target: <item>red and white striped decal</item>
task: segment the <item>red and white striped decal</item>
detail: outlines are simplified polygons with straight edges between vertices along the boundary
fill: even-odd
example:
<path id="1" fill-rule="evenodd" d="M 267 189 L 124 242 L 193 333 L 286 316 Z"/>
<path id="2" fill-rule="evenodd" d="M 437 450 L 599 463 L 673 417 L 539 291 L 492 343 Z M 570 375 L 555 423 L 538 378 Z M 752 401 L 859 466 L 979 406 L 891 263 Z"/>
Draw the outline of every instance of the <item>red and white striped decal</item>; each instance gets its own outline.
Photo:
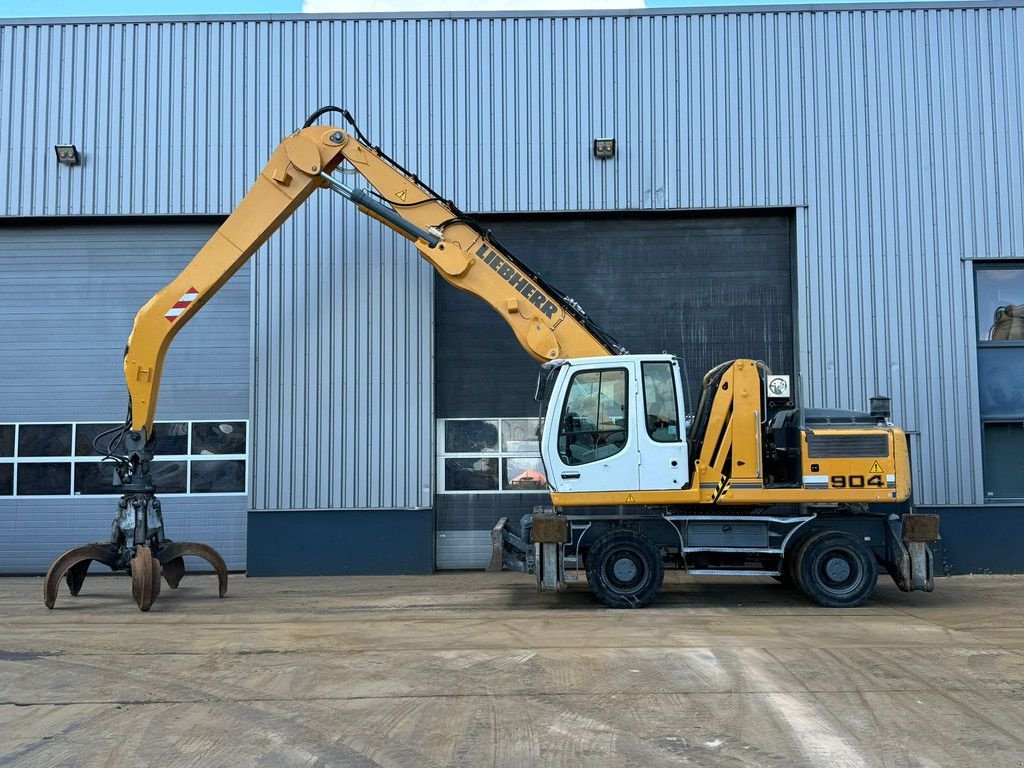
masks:
<path id="1" fill-rule="evenodd" d="M 198 291 L 194 288 L 190 288 L 173 306 L 165 315 L 168 320 L 173 323 L 180 314 L 195 301 L 198 296 Z"/>

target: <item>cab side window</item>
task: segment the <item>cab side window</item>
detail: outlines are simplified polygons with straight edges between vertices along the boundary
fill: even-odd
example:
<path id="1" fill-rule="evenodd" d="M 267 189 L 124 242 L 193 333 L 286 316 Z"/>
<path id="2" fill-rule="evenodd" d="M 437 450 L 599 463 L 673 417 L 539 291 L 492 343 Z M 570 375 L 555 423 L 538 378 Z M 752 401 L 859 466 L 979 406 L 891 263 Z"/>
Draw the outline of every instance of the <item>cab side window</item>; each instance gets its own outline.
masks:
<path id="1" fill-rule="evenodd" d="M 560 457 L 565 464 L 572 466 L 585 464 L 608 458 L 622 451 L 626 444 L 628 435 L 627 372 L 623 368 L 595 371 L 583 371 L 573 375 L 560 422 L 558 444 Z"/>
<path id="2" fill-rule="evenodd" d="M 642 374 L 644 394 L 646 426 L 649 435 L 656 442 L 677 442 L 681 440 L 674 378 L 671 364 L 667 362 L 642 363 Z"/>

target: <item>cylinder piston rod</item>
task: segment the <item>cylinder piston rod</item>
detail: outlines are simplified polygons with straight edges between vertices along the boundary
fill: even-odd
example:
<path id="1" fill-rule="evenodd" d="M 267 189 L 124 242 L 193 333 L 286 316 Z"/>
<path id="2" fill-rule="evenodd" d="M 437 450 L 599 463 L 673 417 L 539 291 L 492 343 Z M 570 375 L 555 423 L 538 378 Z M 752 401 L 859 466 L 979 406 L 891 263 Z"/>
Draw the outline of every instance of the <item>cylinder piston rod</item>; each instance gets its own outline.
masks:
<path id="1" fill-rule="evenodd" d="M 361 189 L 349 187 L 329 174 L 322 171 L 319 175 L 326 181 L 331 189 L 395 230 L 412 240 L 423 240 L 432 247 L 437 245 L 440 241 L 439 237 L 409 222 L 394 210 L 376 199 L 370 192 Z"/>

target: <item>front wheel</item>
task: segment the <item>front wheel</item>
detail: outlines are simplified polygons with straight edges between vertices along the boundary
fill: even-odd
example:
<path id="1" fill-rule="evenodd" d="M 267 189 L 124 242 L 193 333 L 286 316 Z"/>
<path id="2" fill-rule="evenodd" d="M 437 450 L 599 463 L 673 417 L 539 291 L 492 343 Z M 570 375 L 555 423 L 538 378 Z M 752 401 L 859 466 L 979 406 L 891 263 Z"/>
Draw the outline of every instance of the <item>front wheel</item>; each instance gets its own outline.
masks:
<path id="1" fill-rule="evenodd" d="M 586 561 L 588 584 L 593 594 L 604 604 L 613 608 L 640 608 L 650 603 L 655 597 L 663 582 L 664 570 L 659 550 L 652 540 L 641 534 L 625 529 L 611 531 L 596 542 L 588 554 Z"/>
<path id="2" fill-rule="evenodd" d="M 824 531 L 813 535 L 799 548 L 794 568 L 794 574 L 797 583 L 807 596 L 820 605 L 827 607 L 849 608 L 861 605 L 871 596 L 877 581 L 877 567 L 873 552 L 862 540 L 848 533 Z"/>

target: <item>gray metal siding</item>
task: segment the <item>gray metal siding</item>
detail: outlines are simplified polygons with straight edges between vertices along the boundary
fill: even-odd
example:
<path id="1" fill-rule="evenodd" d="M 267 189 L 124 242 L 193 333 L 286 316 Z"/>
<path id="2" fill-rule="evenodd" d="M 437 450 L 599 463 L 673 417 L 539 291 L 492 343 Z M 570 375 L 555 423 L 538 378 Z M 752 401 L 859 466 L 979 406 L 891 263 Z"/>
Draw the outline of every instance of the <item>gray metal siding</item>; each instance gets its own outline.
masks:
<path id="1" fill-rule="evenodd" d="M 153 293 L 172 279 L 209 237 L 216 225 L 211 223 L 137 223 L 24 226 L 0 225 L 0 371 L 0 422 L 61 422 L 118 421 L 124 417 L 127 399 L 122 366 L 124 344 L 139 306 Z M 158 420 L 247 419 L 249 410 L 249 275 L 246 269 L 232 281 L 178 334 L 168 353 L 157 413 Z M 44 571 L 61 551 L 86 541 L 106 539 L 115 509 L 115 498 L 71 497 L 64 499 L 17 497 L 0 498 L 0 573 Z M 201 540 L 218 547 L 233 570 L 245 567 L 245 516 L 248 498 L 241 496 L 166 498 L 167 521 L 172 538 Z"/>
<path id="2" fill-rule="evenodd" d="M 61 553 L 72 547 L 89 542 L 108 540 L 118 499 L 107 497 L 71 497 L 67 499 L 43 498 L 0 499 L 0 574 L 43 574 Z M 165 518 L 169 537 L 181 541 L 198 541 L 215 547 L 224 558 L 228 568 L 234 571 L 246 569 L 247 504 L 245 496 L 192 497 L 168 497 L 163 499 Z M 190 557 L 185 564 L 188 569 L 207 570 L 206 564 Z M 93 565 L 93 573 L 110 573 L 105 567 Z"/>
<path id="3" fill-rule="evenodd" d="M 895 420 L 920 433 L 914 444 L 917 497 L 927 503 L 972 503 L 982 500 L 972 282 L 960 259 L 1023 255 L 1024 125 L 1024 9 L 1009 7 L 946 8 L 689 12 L 591 16 L 183 21 L 9 25 L 0 27 L 0 144 L 0 216 L 78 213 L 224 213 L 240 197 L 275 143 L 314 107 L 331 100 L 353 109 L 370 136 L 467 210 L 499 212 L 797 206 L 799 388 L 805 402 L 826 407 L 853 407 L 879 391 L 893 396 Z M 56 168 L 52 144 L 74 140 L 85 153 L 82 168 Z M 269 482 L 258 500 L 337 498 L 329 489 L 294 493 Z M 619 139 L 618 159 L 600 163 L 590 157 L 590 141 L 600 134 Z M 429 335 L 425 324 L 408 328 L 405 342 L 424 360 Z M 375 250 L 381 236 L 364 229 L 346 259 Z M 368 488 L 353 495 L 358 504 L 374 497 Z"/>
<path id="4" fill-rule="evenodd" d="M 431 507 L 433 450 L 432 337 L 433 298 L 430 268 L 397 236 L 326 193 L 314 199 L 255 257 L 253 450 L 254 462 L 253 509 L 410 509 Z"/>

